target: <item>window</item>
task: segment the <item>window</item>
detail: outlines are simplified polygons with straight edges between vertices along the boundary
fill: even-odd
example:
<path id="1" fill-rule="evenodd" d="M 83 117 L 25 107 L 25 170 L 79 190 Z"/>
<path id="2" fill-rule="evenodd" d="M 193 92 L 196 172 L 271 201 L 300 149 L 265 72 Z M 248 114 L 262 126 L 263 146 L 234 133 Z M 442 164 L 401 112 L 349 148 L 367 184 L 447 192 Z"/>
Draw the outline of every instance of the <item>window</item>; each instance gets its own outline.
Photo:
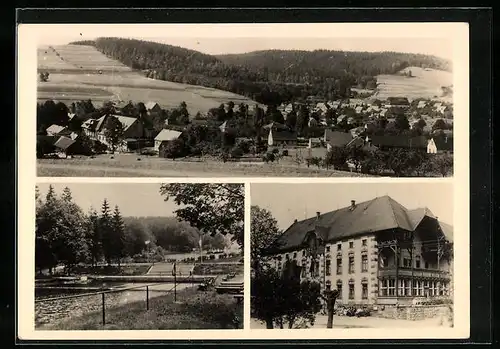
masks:
<path id="1" fill-rule="evenodd" d="M 354 243 L 355 242 L 351 241 L 349 243 L 349 248 L 353 249 L 352 248 L 354 247 Z"/>
<path id="2" fill-rule="evenodd" d="M 326 246 L 326 252 L 329 253 L 330 251 L 330 246 Z"/>
<path id="3" fill-rule="evenodd" d="M 354 273 L 354 256 L 350 256 L 349 259 L 348 272 L 351 273 L 349 274 Z"/>
<path id="4" fill-rule="evenodd" d="M 409 258 L 404 258 L 403 261 L 403 267 L 410 268 L 411 268 L 411 259 Z"/>
<path id="5" fill-rule="evenodd" d="M 419 294 L 419 287 L 418 285 L 419 281 L 415 281 L 414 279 L 413 284 L 413 296 L 418 296 Z"/>
<path id="6" fill-rule="evenodd" d="M 326 260 L 326 264 L 325 266 L 326 272 L 325 270 L 327 276 L 331 275 L 331 260 Z"/>
<path id="7" fill-rule="evenodd" d="M 411 280 L 404 280 L 405 294 L 403 295 L 407 296 L 411 296 L 412 295 L 411 292 Z"/>
<path id="8" fill-rule="evenodd" d="M 341 258 L 337 258 L 337 268 L 336 272 L 338 275 L 342 274 L 342 260 Z"/>
<path id="9" fill-rule="evenodd" d="M 418 294 L 419 296 L 423 296 L 425 295 L 424 290 L 424 283 L 425 282 L 421 281 L 419 283 L 419 290 Z"/>
<path id="10" fill-rule="evenodd" d="M 337 251 L 341 251 L 342 247 L 342 245 L 343 244 L 339 243 L 337 245 Z"/>
<path id="11" fill-rule="evenodd" d="M 350 283 L 349 286 L 349 299 L 354 299 L 355 293 L 354 285 L 355 286 L 353 283 Z"/>
<path id="12" fill-rule="evenodd" d="M 431 281 L 430 284 L 430 288 L 429 292 L 430 290 L 429 295 L 431 296 L 435 296 L 435 282 Z"/>
<path id="13" fill-rule="evenodd" d="M 368 299 L 368 284 L 365 282 L 363 282 L 362 285 L 362 299 Z"/>
<path id="14" fill-rule="evenodd" d="M 367 272 L 368 270 L 368 256 L 365 254 L 361 256 L 361 266 L 362 272 Z"/>
<path id="15" fill-rule="evenodd" d="M 405 280 L 399 279 L 398 282 L 398 296 L 404 296 L 404 285 L 403 281 Z"/>
<path id="16" fill-rule="evenodd" d="M 285 260 L 289 260 L 289 254 L 285 254 Z"/>
<path id="17" fill-rule="evenodd" d="M 386 279 L 380 281 L 380 295 L 383 296 L 387 296 L 388 294 L 388 287 L 387 289 L 388 284 L 388 280 Z"/>
<path id="18" fill-rule="evenodd" d="M 306 272 L 307 268 L 306 270 L 306 265 L 304 264 L 301 269 L 301 277 L 304 278 L 306 277 Z"/>
<path id="19" fill-rule="evenodd" d="M 367 246 L 367 241 L 368 240 L 364 239 L 362 241 L 362 246 Z"/>
<path id="20" fill-rule="evenodd" d="M 297 252 L 294 252 L 293 255 L 293 259 L 296 259 L 297 257 Z"/>
<path id="21" fill-rule="evenodd" d="M 429 263 L 427 262 L 425 262 L 425 269 L 429 269 Z"/>
<path id="22" fill-rule="evenodd" d="M 326 290 L 331 290 L 331 285 L 329 284 L 326 285 Z"/>
<path id="23" fill-rule="evenodd" d="M 342 299 L 342 283 L 341 281 L 337 281 L 337 288 L 339 295 L 338 294 L 338 299 Z"/>
<path id="24" fill-rule="evenodd" d="M 389 279 L 388 282 L 388 295 L 390 296 L 394 296 L 395 294 L 395 279 Z"/>
<path id="25" fill-rule="evenodd" d="M 415 265 L 416 268 L 419 269 L 421 268 L 421 265 L 420 256 L 416 256 Z"/>

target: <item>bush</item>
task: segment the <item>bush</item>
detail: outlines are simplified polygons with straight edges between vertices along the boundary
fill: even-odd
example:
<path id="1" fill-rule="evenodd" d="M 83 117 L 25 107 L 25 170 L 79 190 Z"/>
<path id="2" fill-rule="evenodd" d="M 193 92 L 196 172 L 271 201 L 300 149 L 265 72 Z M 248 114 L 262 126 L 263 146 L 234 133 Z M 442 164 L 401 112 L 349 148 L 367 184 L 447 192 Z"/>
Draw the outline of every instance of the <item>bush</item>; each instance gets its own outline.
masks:
<path id="1" fill-rule="evenodd" d="M 238 158 L 243 156 L 244 154 L 243 150 L 238 146 L 236 146 L 231 150 L 231 154 L 230 152 L 232 158 Z"/>
<path id="2" fill-rule="evenodd" d="M 262 158 L 264 162 L 268 163 L 269 162 L 274 162 L 276 159 L 275 155 L 273 154 L 275 153 L 266 153 Z"/>
<path id="3" fill-rule="evenodd" d="M 281 156 L 288 156 L 289 154 L 288 150 L 287 149 L 283 149 L 285 150 L 282 150 Z"/>

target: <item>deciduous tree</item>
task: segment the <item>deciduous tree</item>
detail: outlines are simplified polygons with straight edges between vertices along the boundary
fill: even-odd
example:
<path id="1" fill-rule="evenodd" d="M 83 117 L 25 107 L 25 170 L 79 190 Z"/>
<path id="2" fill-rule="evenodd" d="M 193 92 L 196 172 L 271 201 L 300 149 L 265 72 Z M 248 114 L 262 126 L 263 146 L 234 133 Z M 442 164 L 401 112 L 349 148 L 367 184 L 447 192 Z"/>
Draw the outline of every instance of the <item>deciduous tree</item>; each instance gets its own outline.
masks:
<path id="1" fill-rule="evenodd" d="M 237 241 L 243 252 L 244 238 L 244 230 L 243 226 L 244 216 L 244 186 L 241 184 L 236 184 L 228 183 L 224 184 L 214 183 L 209 184 L 195 183 L 186 184 L 184 183 L 174 183 L 170 184 L 162 184 L 160 188 L 160 194 L 165 197 L 166 201 L 171 199 L 178 205 L 183 206 L 175 211 L 176 216 L 180 219 L 188 222 L 194 227 L 199 229 L 202 234 L 207 234 L 214 236 L 218 233 L 225 235 L 230 234 L 233 241 Z"/>

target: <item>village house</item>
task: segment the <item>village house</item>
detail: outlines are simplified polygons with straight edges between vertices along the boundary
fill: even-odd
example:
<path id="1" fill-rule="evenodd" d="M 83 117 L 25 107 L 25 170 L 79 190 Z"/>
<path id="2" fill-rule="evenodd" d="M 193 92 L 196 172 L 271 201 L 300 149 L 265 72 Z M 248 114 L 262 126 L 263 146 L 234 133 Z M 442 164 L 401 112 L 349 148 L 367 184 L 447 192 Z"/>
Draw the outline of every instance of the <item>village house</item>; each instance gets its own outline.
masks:
<path id="1" fill-rule="evenodd" d="M 322 102 L 317 104 L 315 109 L 313 110 L 316 112 L 320 112 L 318 113 L 323 114 L 326 113 L 328 110 L 328 108 L 326 104 Z"/>
<path id="2" fill-rule="evenodd" d="M 146 109 L 149 115 L 150 114 L 161 113 L 162 109 L 160 105 L 158 103 L 151 101 L 150 101 L 145 104 Z"/>
<path id="3" fill-rule="evenodd" d="M 343 114 L 339 116 L 338 115 L 336 122 L 337 120 L 337 124 L 339 124 L 343 122 L 345 118 L 346 120 L 347 116 L 348 115 Z"/>
<path id="4" fill-rule="evenodd" d="M 283 272 L 288 262 L 299 268 L 300 279 L 319 283 L 321 291 L 335 289 L 339 291 L 338 303 L 352 305 L 382 305 L 386 306 L 411 305 L 416 297 L 445 297 L 451 295 L 451 269 L 453 258 L 453 227 L 441 221 L 426 208 L 408 209 L 387 195 L 359 203 L 354 200 L 342 208 L 325 213 L 317 212 L 315 216 L 300 221 L 296 219 L 291 225 L 266 251 L 266 257 L 271 258 L 274 268 Z"/>
<path id="5" fill-rule="evenodd" d="M 76 139 L 74 139 L 64 136 L 60 136 L 54 144 L 55 147 L 60 157 L 62 156 L 67 157 L 73 154 L 76 149 L 78 145 Z"/>
<path id="6" fill-rule="evenodd" d="M 51 136 L 68 135 L 72 132 L 66 127 L 54 124 L 50 126 L 46 129 L 47 136 Z"/>
<path id="7" fill-rule="evenodd" d="M 297 141 L 298 141 L 296 133 L 284 130 L 280 131 L 274 128 L 270 128 L 269 130 L 267 142 L 268 146 L 279 146 L 277 145 L 284 146 L 297 145 Z"/>
<path id="8" fill-rule="evenodd" d="M 381 150 L 386 150 L 396 148 L 413 149 L 423 151 L 427 151 L 427 147 L 428 143 L 427 138 L 424 136 L 410 137 L 402 135 L 389 135 L 377 136 L 375 135 L 371 137 L 372 144 Z"/>
<path id="9" fill-rule="evenodd" d="M 387 108 L 409 108 L 410 104 L 407 98 L 405 97 L 388 97 L 387 100 L 387 102 L 385 106 Z"/>
<path id="10" fill-rule="evenodd" d="M 308 121 L 308 127 L 314 127 L 318 126 L 318 124 L 317 120 L 312 117 L 310 117 Z"/>
<path id="11" fill-rule="evenodd" d="M 363 108 L 362 106 L 358 106 L 355 108 L 355 112 L 358 114 L 362 113 L 363 109 Z"/>
<path id="12" fill-rule="evenodd" d="M 429 139 L 427 147 L 427 153 L 431 154 L 442 153 L 453 153 L 453 138 L 450 138 L 446 136 L 444 137 L 437 137 Z"/>
<path id="13" fill-rule="evenodd" d="M 425 101 L 420 100 L 417 106 L 418 110 L 419 109 L 425 108 L 427 106 L 427 102 Z"/>
<path id="14" fill-rule="evenodd" d="M 109 147 L 110 145 L 105 135 L 106 123 L 109 117 L 113 116 L 121 122 L 123 126 L 123 141 L 117 146 L 117 150 L 124 151 L 128 150 L 130 147 L 130 143 L 134 143 L 143 137 L 144 131 L 143 125 L 139 122 L 137 118 L 118 115 L 107 114 L 98 119 L 89 119 L 82 124 L 82 130 L 90 139 L 99 141 Z"/>
<path id="15" fill-rule="evenodd" d="M 155 151 L 159 151 L 161 145 L 165 143 L 167 143 L 179 138 L 182 134 L 182 132 L 168 129 L 164 129 L 160 131 L 160 132 L 154 139 L 154 149 Z"/>
<path id="16" fill-rule="evenodd" d="M 342 132 L 327 130 L 326 129 L 323 137 L 323 141 L 326 145 L 328 151 L 335 147 L 342 147 L 359 146 L 363 146 L 363 139 L 359 137 L 354 138 L 350 132 Z"/>

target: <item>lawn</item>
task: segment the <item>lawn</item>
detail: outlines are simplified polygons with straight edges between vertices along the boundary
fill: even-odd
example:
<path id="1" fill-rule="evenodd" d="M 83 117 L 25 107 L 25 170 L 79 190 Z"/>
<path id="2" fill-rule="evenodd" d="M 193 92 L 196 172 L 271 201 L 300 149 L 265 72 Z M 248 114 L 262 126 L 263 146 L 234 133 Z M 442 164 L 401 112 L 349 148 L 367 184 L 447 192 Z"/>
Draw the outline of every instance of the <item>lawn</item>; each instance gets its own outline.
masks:
<path id="1" fill-rule="evenodd" d="M 48 325 L 41 326 L 36 329 L 45 330 L 156 330 L 179 329 L 243 329 L 243 303 L 237 304 L 233 296 L 225 294 L 218 294 L 213 290 L 202 292 L 193 287 L 177 292 L 177 303 L 174 303 L 174 295 L 170 294 L 153 298 L 149 302 L 149 311 L 145 308 L 144 300 L 120 305 L 106 310 L 106 325 L 102 326 L 102 311 L 97 311 Z"/>
<path id="2" fill-rule="evenodd" d="M 112 159 L 108 156 L 99 156 L 95 158 L 51 159 L 37 159 L 37 175 L 43 177 L 56 176 L 68 176 L 93 177 L 97 176 L 116 177 L 142 177 L 146 176 L 153 177 L 241 177 L 270 176 L 293 177 L 373 177 L 357 173 L 320 169 L 312 166 L 308 169 L 306 165 L 298 165 L 282 160 L 278 163 L 258 163 L 254 164 L 250 163 L 229 162 L 225 163 L 218 161 L 197 161 L 169 160 L 156 157 L 149 157 L 141 156 L 139 162 L 136 155 L 126 154 L 119 154 Z"/>

